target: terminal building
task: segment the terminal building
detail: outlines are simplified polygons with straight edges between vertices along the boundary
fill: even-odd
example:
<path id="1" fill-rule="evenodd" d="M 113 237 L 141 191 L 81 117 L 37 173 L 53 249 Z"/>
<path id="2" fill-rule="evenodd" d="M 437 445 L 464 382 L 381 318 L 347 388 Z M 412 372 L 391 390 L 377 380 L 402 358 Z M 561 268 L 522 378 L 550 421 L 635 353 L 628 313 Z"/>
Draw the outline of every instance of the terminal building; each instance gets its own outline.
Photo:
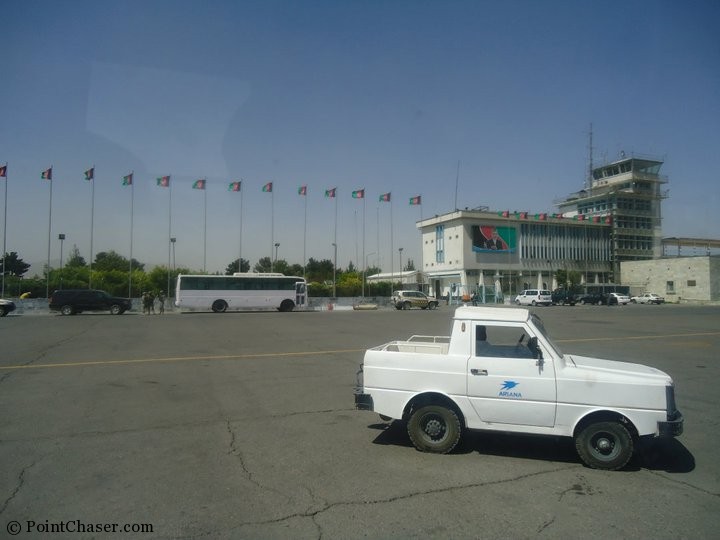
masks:
<path id="1" fill-rule="evenodd" d="M 484 296 L 483 301 L 502 301 L 527 288 L 557 288 L 556 273 L 559 269 L 581 273 L 583 285 L 621 283 L 621 265 L 623 261 L 653 260 L 662 256 L 662 220 L 661 203 L 668 193 L 664 188 L 669 179 L 659 173 L 664 161 L 642 157 L 620 155 L 620 160 L 591 169 L 585 188 L 555 202 L 558 213 L 535 213 L 528 211 L 492 211 L 487 208 L 457 210 L 418 221 L 417 226 L 421 232 L 424 284 L 429 293 L 439 297 L 464 295 L 474 292 Z"/>

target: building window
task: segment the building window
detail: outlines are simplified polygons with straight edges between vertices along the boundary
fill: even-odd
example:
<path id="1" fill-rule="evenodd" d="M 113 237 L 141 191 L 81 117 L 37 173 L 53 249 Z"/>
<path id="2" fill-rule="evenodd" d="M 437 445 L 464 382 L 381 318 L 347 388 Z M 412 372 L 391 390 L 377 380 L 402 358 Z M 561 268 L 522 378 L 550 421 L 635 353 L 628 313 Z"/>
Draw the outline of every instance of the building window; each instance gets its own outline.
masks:
<path id="1" fill-rule="evenodd" d="M 695 287 L 696 285 L 696 280 L 688 280 L 687 282 L 687 286 L 690 287 Z"/>
<path id="2" fill-rule="evenodd" d="M 435 227 L 436 236 L 435 240 L 436 248 L 436 263 L 444 263 L 444 225 L 439 225 Z"/>
<path id="3" fill-rule="evenodd" d="M 674 281 L 667 281 L 666 284 L 666 293 L 671 294 L 675 294 Z"/>

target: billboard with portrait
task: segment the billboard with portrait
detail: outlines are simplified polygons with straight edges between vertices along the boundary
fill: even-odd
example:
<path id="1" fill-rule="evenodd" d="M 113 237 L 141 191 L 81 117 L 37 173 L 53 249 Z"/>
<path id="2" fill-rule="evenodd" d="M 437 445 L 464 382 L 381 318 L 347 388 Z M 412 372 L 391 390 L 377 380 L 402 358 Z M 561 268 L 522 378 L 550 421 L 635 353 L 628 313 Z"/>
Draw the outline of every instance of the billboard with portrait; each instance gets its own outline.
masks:
<path id="1" fill-rule="evenodd" d="M 497 259 L 500 255 L 510 256 L 513 262 L 517 259 L 517 231 L 516 227 L 489 225 L 471 225 L 472 243 L 472 251 L 477 254 L 477 258 L 478 262 L 490 262 Z"/>

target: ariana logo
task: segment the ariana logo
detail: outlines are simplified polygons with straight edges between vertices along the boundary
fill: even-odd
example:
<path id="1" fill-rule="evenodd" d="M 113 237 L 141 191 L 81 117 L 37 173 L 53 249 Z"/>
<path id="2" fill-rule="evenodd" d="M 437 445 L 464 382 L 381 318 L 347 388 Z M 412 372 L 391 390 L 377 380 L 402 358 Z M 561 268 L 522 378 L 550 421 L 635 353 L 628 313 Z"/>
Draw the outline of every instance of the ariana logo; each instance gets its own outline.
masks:
<path id="1" fill-rule="evenodd" d="M 498 395 L 500 397 L 518 399 L 522 399 L 522 393 L 517 391 L 510 391 L 518 387 L 519 383 L 515 381 L 507 380 L 509 381 L 504 381 L 504 383 L 501 387 L 500 391 Z"/>

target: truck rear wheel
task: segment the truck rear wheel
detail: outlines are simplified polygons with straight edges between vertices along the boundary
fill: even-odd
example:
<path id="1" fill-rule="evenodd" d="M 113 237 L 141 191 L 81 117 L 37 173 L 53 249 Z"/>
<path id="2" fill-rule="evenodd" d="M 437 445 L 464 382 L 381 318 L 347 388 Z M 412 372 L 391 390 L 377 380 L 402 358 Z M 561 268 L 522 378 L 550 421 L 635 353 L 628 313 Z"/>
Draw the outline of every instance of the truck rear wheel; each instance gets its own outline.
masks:
<path id="1" fill-rule="evenodd" d="M 218 313 L 224 313 L 227 309 L 228 305 L 227 304 L 224 300 L 215 300 L 213 303 L 211 308 L 213 312 Z"/>
<path id="2" fill-rule="evenodd" d="M 591 468 L 606 470 L 618 470 L 625 466 L 633 455 L 633 439 L 629 431 L 619 422 L 608 421 L 594 423 L 587 426 L 575 438 L 576 449 L 583 462 Z"/>
<path id="3" fill-rule="evenodd" d="M 443 454 L 448 453 L 456 446 L 460 439 L 462 432 L 460 421 L 456 413 L 452 410 L 446 407 L 438 405 L 427 405 L 416 410 L 409 419 L 407 427 L 409 436 L 414 446 L 420 451 Z"/>

